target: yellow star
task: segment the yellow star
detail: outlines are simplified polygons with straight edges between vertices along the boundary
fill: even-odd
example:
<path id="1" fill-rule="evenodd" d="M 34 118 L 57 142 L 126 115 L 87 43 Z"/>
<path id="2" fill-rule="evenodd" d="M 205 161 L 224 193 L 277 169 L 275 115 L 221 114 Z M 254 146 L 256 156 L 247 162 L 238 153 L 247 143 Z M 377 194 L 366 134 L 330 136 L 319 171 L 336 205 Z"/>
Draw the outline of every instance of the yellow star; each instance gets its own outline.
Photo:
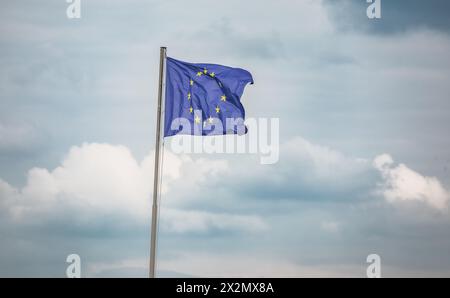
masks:
<path id="1" fill-rule="evenodd" d="M 190 91 L 187 95 L 188 100 L 192 99 L 191 98 L 191 95 Z"/>
<path id="2" fill-rule="evenodd" d="M 194 82 L 191 78 L 190 83 L 191 87 L 192 86 Z"/>
<path id="3" fill-rule="evenodd" d="M 210 116 L 208 119 L 208 121 L 210 124 L 214 122 L 213 121 L 214 119 Z"/>
<path id="4" fill-rule="evenodd" d="M 204 72 L 203 70 L 204 74 L 205 74 L 209 73 L 208 72 L 206 68 L 204 68 Z"/>
<path id="5" fill-rule="evenodd" d="M 219 114 L 220 110 L 219 105 L 218 107 L 217 105 L 215 109 L 217 114 L 218 112 Z"/>
<path id="6" fill-rule="evenodd" d="M 196 124 L 199 124 L 200 123 L 200 119 L 198 115 L 196 115 L 194 120 Z"/>
<path id="7" fill-rule="evenodd" d="M 203 75 L 203 73 L 202 72 L 198 72 L 197 75 L 199 77 Z"/>
<path id="8" fill-rule="evenodd" d="M 192 113 L 193 113 L 193 109 L 192 105 L 189 109 L 189 112 Z"/>
<path id="9" fill-rule="evenodd" d="M 211 77 L 215 77 L 215 73 L 213 72 L 211 73 L 210 74 Z"/>
<path id="10" fill-rule="evenodd" d="M 227 95 L 222 95 L 220 100 L 225 102 L 227 97 L 225 96 Z"/>

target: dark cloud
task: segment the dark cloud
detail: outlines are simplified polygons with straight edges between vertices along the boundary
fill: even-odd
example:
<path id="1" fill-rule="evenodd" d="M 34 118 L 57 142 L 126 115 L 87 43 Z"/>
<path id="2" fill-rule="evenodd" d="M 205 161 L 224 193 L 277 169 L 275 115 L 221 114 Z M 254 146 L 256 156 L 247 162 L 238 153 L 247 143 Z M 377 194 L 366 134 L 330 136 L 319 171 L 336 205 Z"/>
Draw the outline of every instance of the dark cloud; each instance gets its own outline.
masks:
<path id="1" fill-rule="evenodd" d="M 448 32 L 450 31 L 450 18 L 448 17 L 450 10 L 450 2 L 445 0 L 433 0 L 429 1 L 415 0 L 381 0 L 381 19 L 367 19 L 366 10 L 370 4 L 363 0 L 347 0 L 341 1 L 325 0 L 324 2 L 329 11 L 331 18 L 341 30 L 353 30 L 384 34 L 394 34 L 417 29 L 418 28 L 428 28 Z"/>

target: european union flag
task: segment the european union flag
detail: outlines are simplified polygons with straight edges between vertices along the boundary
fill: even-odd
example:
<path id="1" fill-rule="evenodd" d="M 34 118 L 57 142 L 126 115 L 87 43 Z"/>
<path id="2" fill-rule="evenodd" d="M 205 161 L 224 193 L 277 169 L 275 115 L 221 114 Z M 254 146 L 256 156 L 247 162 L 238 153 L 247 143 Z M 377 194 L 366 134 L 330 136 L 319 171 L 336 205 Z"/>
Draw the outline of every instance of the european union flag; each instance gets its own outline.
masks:
<path id="1" fill-rule="evenodd" d="M 253 84 L 252 75 L 246 70 L 213 64 L 197 64 L 184 62 L 168 57 L 166 64 L 165 122 L 164 127 L 164 137 L 180 134 L 198 135 L 245 134 L 246 130 L 244 123 L 245 111 L 240 99 L 243 93 L 245 86 L 249 83 Z"/>

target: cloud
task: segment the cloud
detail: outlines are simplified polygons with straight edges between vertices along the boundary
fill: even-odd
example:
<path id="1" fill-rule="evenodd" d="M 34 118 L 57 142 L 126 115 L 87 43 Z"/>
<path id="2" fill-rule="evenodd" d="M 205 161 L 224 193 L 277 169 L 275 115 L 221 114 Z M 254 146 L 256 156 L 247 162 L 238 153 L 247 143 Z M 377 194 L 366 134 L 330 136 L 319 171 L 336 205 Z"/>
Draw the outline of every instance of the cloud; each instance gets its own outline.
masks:
<path id="1" fill-rule="evenodd" d="M 407 167 L 405 164 L 399 164 L 398 166 L 394 166 L 394 162 L 391 156 L 387 154 L 383 154 L 376 157 L 373 162 L 373 166 L 380 171 L 384 181 L 380 186 L 379 190 L 387 201 L 391 203 L 394 203 L 410 201 L 417 201 L 425 203 L 432 207 L 443 211 L 448 209 L 448 203 L 450 199 L 450 193 L 444 188 L 436 177 L 430 177 L 424 176 Z"/>
<path id="2" fill-rule="evenodd" d="M 6 212 L 15 223 L 51 221 L 58 218 L 68 225 L 91 225 L 108 218 L 117 218 L 123 222 L 128 221 L 142 225 L 148 221 L 153 182 L 153 152 L 149 153 L 139 164 L 126 146 L 94 143 L 86 143 L 80 146 L 72 147 L 59 166 L 52 170 L 41 168 L 33 168 L 28 171 L 26 185 L 18 190 L 0 179 L 0 201 L 2 212 Z M 172 203 L 172 207 L 165 210 L 165 216 L 161 226 L 169 232 L 183 233 L 195 231 L 199 233 L 211 230 L 225 230 L 254 232 L 264 230 L 266 226 L 262 219 L 256 216 L 243 214 L 239 215 L 175 208 L 177 204 Z M 206 163 L 203 159 L 193 160 L 186 156 L 179 156 L 166 152 L 164 158 L 164 173 L 162 189 L 163 196 L 177 191 L 178 185 L 182 184 L 185 176 L 192 189 L 204 180 L 205 176 L 213 171 L 219 171 L 226 168 L 214 165 L 224 165 L 223 161 Z M 192 175 L 181 175 L 193 168 Z"/>
<path id="3" fill-rule="evenodd" d="M 280 145 L 280 162 L 273 166 L 246 166 L 247 170 L 243 172 L 235 172 L 239 176 L 233 179 L 242 182 L 236 185 L 241 188 L 243 192 L 255 198 L 280 199 L 331 201 L 343 201 L 354 200 L 366 196 L 374 183 L 374 174 L 369 162 L 365 159 L 348 156 L 338 151 L 323 145 L 315 144 L 301 137 L 297 136 Z M 253 171 L 250 175 L 248 171 Z"/>
<path id="4" fill-rule="evenodd" d="M 351 156 L 329 147 L 314 143 L 298 135 L 280 145 L 280 161 L 274 165 L 260 165 L 256 158 L 232 159 L 215 161 L 209 158 L 198 158 L 195 165 L 189 164 L 180 171 L 185 180 L 177 185 L 178 194 L 172 194 L 166 203 L 169 207 L 180 206 L 194 202 L 204 206 L 218 206 L 217 201 L 224 201 L 230 204 L 236 201 L 232 198 L 245 196 L 239 200 L 239 208 L 256 208 L 252 203 L 263 199 L 269 201 L 289 200 L 298 201 L 325 202 L 376 202 L 380 197 L 390 203 L 401 200 L 421 200 L 440 210 L 446 206 L 448 199 L 448 193 L 437 178 L 425 176 L 409 169 L 406 165 L 401 164 L 397 167 L 391 167 L 393 161 L 389 154 L 381 155 L 373 160 Z M 205 189 L 214 194 L 214 198 L 205 193 Z M 382 192 L 379 188 L 381 172 L 381 180 Z M 185 196 L 186 192 L 190 192 L 190 196 Z M 233 188 L 226 187 L 233 184 Z M 261 208 L 270 204 L 263 204 Z"/>
<path id="5" fill-rule="evenodd" d="M 335 258 L 341 256 L 351 260 L 350 254 L 365 252 L 367 246 L 357 247 L 352 251 L 338 252 L 346 246 L 341 243 L 331 257 L 328 251 L 317 250 L 317 245 L 324 247 L 339 239 L 352 241 L 349 235 L 359 234 L 361 229 L 374 229 L 368 215 L 360 209 L 378 199 L 371 194 L 378 180 L 374 173 L 385 172 L 383 197 L 395 194 L 396 199 L 404 189 L 391 181 L 403 175 L 389 173 L 398 171 L 389 155 L 381 155 L 373 161 L 351 157 L 331 148 L 313 143 L 301 137 L 296 137 L 282 145 L 280 164 L 276 166 L 254 166 L 258 159 L 223 159 L 175 155 L 166 150 L 164 161 L 163 203 L 160 216 L 161 240 L 161 270 L 172 275 L 219 276 L 337 276 L 341 274 L 358 276 L 358 266 L 333 264 Z M 144 275 L 147 261 L 123 262 L 117 261 L 128 258 L 143 260 L 148 240 L 141 237 L 148 234 L 153 166 L 153 152 L 148 153 L 139 163 L 126 146 L 94 143 L 87 143 L 71 148 L 55 169 L 33 168 L 28 171 L 26 184 L 18 189 L 0 179 L 1 234 L 11 244 L 2 248 L 4 256 L 9 255 L 20 239 L 6 229 L 12 228 L 27 240 L 27 246 L 19 251 L 26 255 L 35 247 L 45 249 L 47 240 L 57 245 L 58 257 L 74 250 L 87 258 L 94 253 L 93 248 L 101 250 L 112 241 L 121 249 L 116 252 L 85 260 L 89 276 L 119 276 L 123 274 L 138 276 Z M 310 241 L 309 246 L 302 246 L 304 257 L 297 254 L 298 244 Z M 252 259 L 242 257 L 243 251 L 260 253 Z M 417 218 L 410 216 L 400 220 L 411 225 Z M 224 267 L 219 271 L 210 270 L 207 264 Z M 317 260 L 305 266 L 299 264 L 310 258 Z M 28 234 L 30 230 L 40 236 L 38 241 Z M 365 225 L 354 225 L 355 218 L 363 222 L 368 219 Z M 268 238 L 282 245 L 267 245 Z M 227 249 L 228 255 L 216 254 Z M 382 212 L 382 208 L 367 211 Z M 296 227 L 296 232 L 292 234 L 291 227 Z M 181 248 L 173 243 L 184 243 Z M 284 196 L 291 199 L 280 202 Z M 130 249 L 125 243 L 134 243 Z M 392 214 L 382 213 L 390 219 Z M 411 194 L 407 193 L 403 197 L 410 198 Z M 251 188 L 253 196 L 247 196 Z M 345 225 L 346 233 L 340 233 Z M 427 181 L 426 177 L 413 172 Z M 284 193 L 278 190 L 288 188 Z M 321 205 L 313 205 L 317 200 Z M 264 194 L 268 199 L 262 200 Z"/>

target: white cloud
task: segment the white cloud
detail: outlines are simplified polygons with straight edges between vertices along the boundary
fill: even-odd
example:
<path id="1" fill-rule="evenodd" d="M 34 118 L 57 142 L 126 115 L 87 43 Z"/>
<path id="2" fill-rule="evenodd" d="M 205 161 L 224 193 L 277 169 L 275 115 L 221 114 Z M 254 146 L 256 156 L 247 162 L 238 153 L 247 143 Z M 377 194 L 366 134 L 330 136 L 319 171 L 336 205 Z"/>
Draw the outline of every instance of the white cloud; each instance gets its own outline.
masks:
<path id="1" fill-rule="evenodd" d="M 380 191 L 388 202 L 393 203 L 409 201 L 418 201 L 423 202 L 434 208 L 441 210 L 447 210 L 450 197 L 450 193 L 444 188 L 436 177 L 430 177 L 424 176 L 407 167 L 405 164 L 399 164 L 398 166 L 394 166 L 394 162 L 391 156 L 386 153 L 375 158 L 373 162 L 374 167 L 379 170 L 383 178 L 383 183 L 380 187 Z"/>
<path id="2" fill-rule="evenodd" d="M 342 194 L 346 197 L 357 191 L 369 192 L 374 185 L 374 180 L 366 179 L 371 170 L 368 161 L 349 157 L 326 147 L 313 144 L 298 136 L 282 146 L 284 163 L 281 167 L 276 168 L 260 166 L 251 172 L 252 167 L 245 163 L 234 165 L 233 175 L 229 176 L 230 170 L 227 160 L 199 158 L 195 159 L 185 155 L 175 155 L 166 150 L 164 161 L 162 227 L 168 231 L 177 233 L 192 232 L 206 232 L 212 229 L 254 232 L 268 230 L 268 225 L 256 214 L 232 214 L 199 210 L 207 199 L 215 206 L 232 203 L 229 198 L 236 197 L 232 188 L 213 188 L 224 177 L 240 179 L 243 184 L 266 183 L 268 177 L 278 187 L 284 183 L 291 183 L 293 176 L 302 185 L 301 189 L 293 189 L 288 195 L 310 198 Z M 25 186 L 17 189 L 0 179 L 0 204 L 2 211 L 8 213 L 17 222 L 34 220 L 35 217 L 50 218 L 59 212 L 63 213 L 71 210 L 83 218 L 107 217 L 114 214 L 123 216 L 141 224 L 147 222 L 150 213 L 153 175 L 153 151 L 140 162 L 137 161 L 127 147 L 93 143 L 72 147 L 59 166 L 52 170 L 41 168 L 33 168 L 28 172 Z M 388 202 L 419 200 L 439 209 L 447 208 L 449 193 L 444 189 L 436 178 L 423 176 L 402 165 L 393 168 L 393 159 L 388 155 L 380 155 L 373 162 L 375 168 L 382 173 L 384 181 L 381 192 Z M 321 227 L 324 231 L 335 232 L 341 227 L 338 223 L 326 222 Z M 329 191 L 316 192 L 317 185 Z M 210 190 L 214 200 L 206 194 Z M 73 216 L 71 220 L 77 220 L 77 216 Z"/>
<path id="3" fill-rule="evenodd" d="M 72 147 L 60 166 L 50 171 L 44 168 L 33 168 L 28 172 L 26 185 L 18 190 L 0 179 L 0 205 L 3 211 L 8 212 L 16 222 L 35 220 L 40 216 L 47 219 L 61 212 L 72 211 L 79 215 L 80 221 L 88 217 L 98 218 L 118 214 L 139 223 L 147 222 L 149 217 L 153 180 L 153 151 L 138 163 L 127 147 L 93 143 Z M 176 209 L 176 202 L 171 202 L 171 208 L 166 209 L 162 227 L 171 232 L 205 232 L 211 229 L 230 230 L 259 231 L 267 227 L 259 217 L 250 215 L 239 215 L 182 209 Z M 165 152 L 164 159 L 163 195 L 178 192 L 185 182 L 195 190 L 197 184 L 202 182 L 208 174 L 214 175 L 222 170 L 226 170 L 226 163 L 222 161 L 207 161 L 203 159 L 194 160 L 187 156 L 177 156 L 169 152 Z"/>
<path id="4" fill-rule="evenodd" d="M 175 237 L 188 233 L 205 233 L 219 231 L 226 231 L 250 233 L 277 232 L 272 225 L 275 218 L 263 218 L 250 212 L 241 213 L 211 212 L 211 208 L 203 209 L 205 199 L 215 202 L 216 206 L 234 205 L 235 201 L 222 201 L 222 196 L 231 200 L 237 189 L 224 188 L 225 193 L 215 192 L 211 185 L 221 181 L 232 168 L 237 180 L 247 176 L 252 180 L 259 181 L 265 176 L 282 183 L 296 181 L 294 190 L 298 192 L 304 191 L 298 184 L 308 180 L 313 191 L 318 186 L 329 189 L 325 196 L 332 196 L 342 188 L 351 196 L 358 178 L 377 168 L 383 175 L 384 181 L 382 194 L 389 203 L 404 200 L 421 200 L 437 208 L 442 208 L 439 193 L 443 189 L 435 178 L 424 177 L 402 165 L 394 167 L 392 157 L 386 154 L 378 156 L 373 162 L 374 169 L 367 160 L 349 157 L 335 150 L 315 144 L 299 137 L 291 140 L 282 146 L 282 159 L 285 163 L 276 168 L 268 166 L 252 167 L 246 162 L 231 165 L 225 160 L 197 158 L 165 152 L 164 200 L 160 218 L 161 230 Z M 4 214 L 9 212 L 15 222 L 13 228 L 20 229 L 20 222 L 35 224 L 49 221 L 66 226 L 88 228 L 100 221 L 115 229 L 115 223 L 106 219 L 111 218 L 121 224 L 125 222 L 141 226 L 148 223 L 150 213 L 151 191 L 153 168 L 153 151 L 138 162 L 127 147 L 93 143 L 72 147 L 56 169 L 34 168 L 29 170 L 25 187 L 16 188 L 0 179 L 0 206 L 3 219 L 7 218 Z M 185 253 L 188 249 L 170 248 L 169 254 L 160 258 L 160 270 L 196 276 L 359 276 L 359 267 L 344 266 L 329 264 L 325 266 L 303 266 L 292 261 L 295 257 L 254 255 L 250 257 L 238 254 L 220 255 L 209 254 L 206 246 L 204 251 L 195 254 Z M 113 259 L 111 264 L 89 263 L 89 274 L 95 276 L 115 272 L 119 275 L 129 270 L 130 274 L 145 272 L 146 260 L 115 263 Z M 339 232 L 346 223 L 340 220 L 320 220 L 316 232 L 323 231 L 328 236 Z M 375 185 L 375 179 L 368 180 L 372 183 L 363 190 L 369 192 Z M 242 196 L 237 196 L 242 202 L 243 210 L 257 210 L 248 208 Z M 425 184 L 411 192 L 409 184 L 416 185 Z M 267 184 L 261 189 L 266 192 L 271 185 Z M 289 215 L 283 215 L 284 220 L 289 220 Z M 65 217 L 68 210 L 73 216 Z M 271 208 L 275 205 L 262 202 Z M 193 203 L 185 205 L 184 199 Z M 227 181 L 232 185 L 239 182 Z M 448 202 L 448 192 L 444 200 Z"/>
<path id="5" fill-rule="evenodd" d="M 324 146 L 312 143 L 300 137 L 295 137 L 284 145 L 284 152 L 289 155 L 291 159 L 295 159 L 297 163 L 301 163 L 303 166 L 307 166 L 309 170 L 307 174 L 309 175 L 313 174 L 313 177 L 323 181 L 336 179 L 340 177 L 345 177 L 357 175 L 359 172 L 367 170 L 367 160 L 356 158 L 346 156 L 340 152 Z"/>

